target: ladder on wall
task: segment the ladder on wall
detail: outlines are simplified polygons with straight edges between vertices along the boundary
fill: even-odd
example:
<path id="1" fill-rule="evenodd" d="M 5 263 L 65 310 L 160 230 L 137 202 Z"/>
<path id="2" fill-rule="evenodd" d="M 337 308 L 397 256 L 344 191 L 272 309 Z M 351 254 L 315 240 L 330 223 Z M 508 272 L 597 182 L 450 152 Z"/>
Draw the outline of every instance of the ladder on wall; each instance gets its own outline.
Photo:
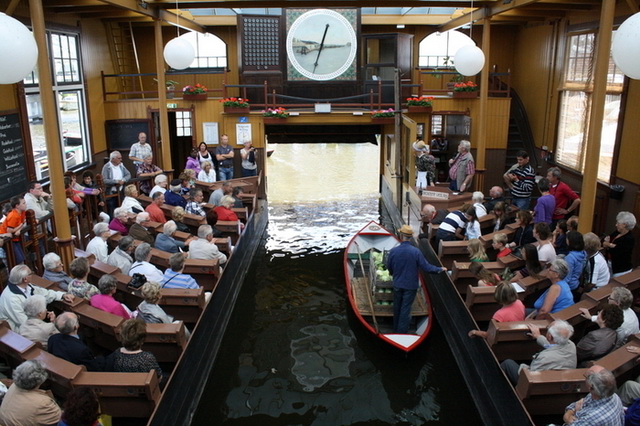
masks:
<path id="1" fill-rule="evenodd" d="M 104 21 L 108 39 L 112 41 L 109 45 L 111 57 L 115 73 L 120 74 L 139 74 L 136 76 L 124 76 L 119 79 L 119 86 L 118 90 L 122 92 L 144 92 L 142 77 L 140 75 L 140 65 L 132 26 L 131 22 L 126 23 L 117 21 Z M 129 96 L 139 97 L 139 94 Z M 143 99 L 146 95 L 142 93 Z"/>

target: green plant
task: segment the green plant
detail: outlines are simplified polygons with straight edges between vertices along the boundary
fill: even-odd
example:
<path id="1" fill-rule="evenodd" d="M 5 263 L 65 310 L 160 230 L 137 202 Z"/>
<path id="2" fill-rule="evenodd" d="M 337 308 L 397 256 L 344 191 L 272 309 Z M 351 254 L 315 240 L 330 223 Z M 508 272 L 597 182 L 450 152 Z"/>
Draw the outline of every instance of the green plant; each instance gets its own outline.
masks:
<path id="1" fill-rule="evenodd" d="M 184 95 L 185 94 L 198 94 L 207 93 L 207 88 L 204 86 L 200 84 L 196 84 L 193 86 L 189 85 L 185 86 L 182 90 Z"/>
<path id="2" fill-rule="evenodd" d="M 417 106 L 428 107 L 432 106 L 432 102 L 434 98 L 435 97 L 425 96 L 422 96 L 418 97 L 410 97 L 406 99 L 407 103 L 407 106 Z"/>
<path id="3" fill-rule="evenodd" d="M 219 101 L 222 102 L 224 107 L 249 108 L 249 100 L 244 98 L 240 98 L 233 97 L 229 98 L 225 98 Z"/>
<path id="4" fill-rule="evenodd" d="M 165 80 L 165 84 L 166 88 L 174 87 L 180 84 L 179 83 L 179 82 L 172 80 Z M 154 78 L 154 80 L 157 84 L 158 83 L 158 79 L 156 78 Z"/>
<path id="5" fill-rule="evenodd" d="M 391 108 L 390 108 L 386 110 L 376 110 L 372 111 L 372 118 L 376 118 L 393 117 L 395 116 L 395 111 Z"/>
<path id="6" fill-rule="evenodd" d="M 263 111 L 263 116 L 265 117 L 280 118 L 286 118 L 290 115 L 289 114 L 284 107 L 280 107 L 276 108 L 269 108 Z"/>
<path id="7" fill-rule="evenodd" d="M 471 81 L 467 81 L 467 82 L 456 83 L 453 90 L 457 92 L 473 92 L 478 90 L 478 85 L 475 83 Z"/>

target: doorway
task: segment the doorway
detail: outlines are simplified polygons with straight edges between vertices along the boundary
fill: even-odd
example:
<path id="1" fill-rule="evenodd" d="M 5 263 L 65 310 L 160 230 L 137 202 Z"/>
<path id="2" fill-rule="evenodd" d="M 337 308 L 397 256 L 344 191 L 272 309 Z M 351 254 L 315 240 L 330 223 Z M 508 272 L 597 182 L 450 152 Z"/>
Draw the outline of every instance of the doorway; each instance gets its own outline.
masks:
<path id="1" fill-rule="evenodd" d="M 188 156 L 192 148 L 196 145 L 194 127 L 194 114 L 193 109 L 172 109 L 167 112 L 169 132 L 169 140 L 171 156 L 171 162 L 174 170 L 174 177 L 178 177 L 183 170 Z M 159 110 L 151 110 L 151 116 L 154 128 L 157 135 L 161 134 L 160 129 Z M 158 146 L 156 151 L 158 154 L 158 159 L 154 161 L 156 165 L 162 163 L 162 151 L 160 145 L 163 141 L 158 140 Z"/>

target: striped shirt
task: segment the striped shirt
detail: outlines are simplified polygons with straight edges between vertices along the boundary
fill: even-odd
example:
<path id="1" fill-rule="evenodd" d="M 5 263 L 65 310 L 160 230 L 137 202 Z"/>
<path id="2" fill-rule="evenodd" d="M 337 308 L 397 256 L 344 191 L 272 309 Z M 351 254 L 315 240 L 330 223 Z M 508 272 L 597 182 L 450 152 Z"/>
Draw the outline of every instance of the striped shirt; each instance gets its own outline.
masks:
<path id="1" fill-rule="evenodd" d="M 468 221 L 464 213 L 458 210 L 448 214 L 443 221 L 439 226 L 439 230 L 445 231 L 446 232 L 455 233 L 458 228 L 465 228 L 466 224 Z"/>
<path id="2" fill-rule="evenodd" d="M 191 275 L 178 273 L 169 268 L 165 272 L 163 278 L 162 284 L 162 288 L 175 288 L 198 289 L 199 286 L 195 280 Z"/>
<path id="3" fill-rule="evenodd" d="M 512 196 L 518 198 L 529 198 L 533 190 L 535 182 L 535 172 L 531 165 L 528 163 L 522 167 L 518 166 L 513 167 L 509 172 L 517 176 L 517 180 L 513 182 L 513 186 L 511 189 Z"/>

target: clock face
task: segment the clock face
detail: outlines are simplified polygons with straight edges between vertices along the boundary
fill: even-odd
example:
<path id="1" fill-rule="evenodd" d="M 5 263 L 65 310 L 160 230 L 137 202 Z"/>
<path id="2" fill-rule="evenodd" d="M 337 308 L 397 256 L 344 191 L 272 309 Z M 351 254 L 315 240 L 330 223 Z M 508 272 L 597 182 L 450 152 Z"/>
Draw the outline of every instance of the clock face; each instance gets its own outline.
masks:
<path id="1" fill-rule="evenodd" d="M 288 64 L 288 74 L 289 80 L 303 80 L 307 79 L 323 81 L 336 79 L 355 80 L 355 62 L 357 50 L 357 37 L 354 27 L 356 19 L 349 20 L 342 14 L 333 10 L 323 9 L 316 9 L 300 14 L 292 23 L 287 34 L 286 45 Z M 346 11 L 354 17 L 357 12 L 347 9 Z"/>

